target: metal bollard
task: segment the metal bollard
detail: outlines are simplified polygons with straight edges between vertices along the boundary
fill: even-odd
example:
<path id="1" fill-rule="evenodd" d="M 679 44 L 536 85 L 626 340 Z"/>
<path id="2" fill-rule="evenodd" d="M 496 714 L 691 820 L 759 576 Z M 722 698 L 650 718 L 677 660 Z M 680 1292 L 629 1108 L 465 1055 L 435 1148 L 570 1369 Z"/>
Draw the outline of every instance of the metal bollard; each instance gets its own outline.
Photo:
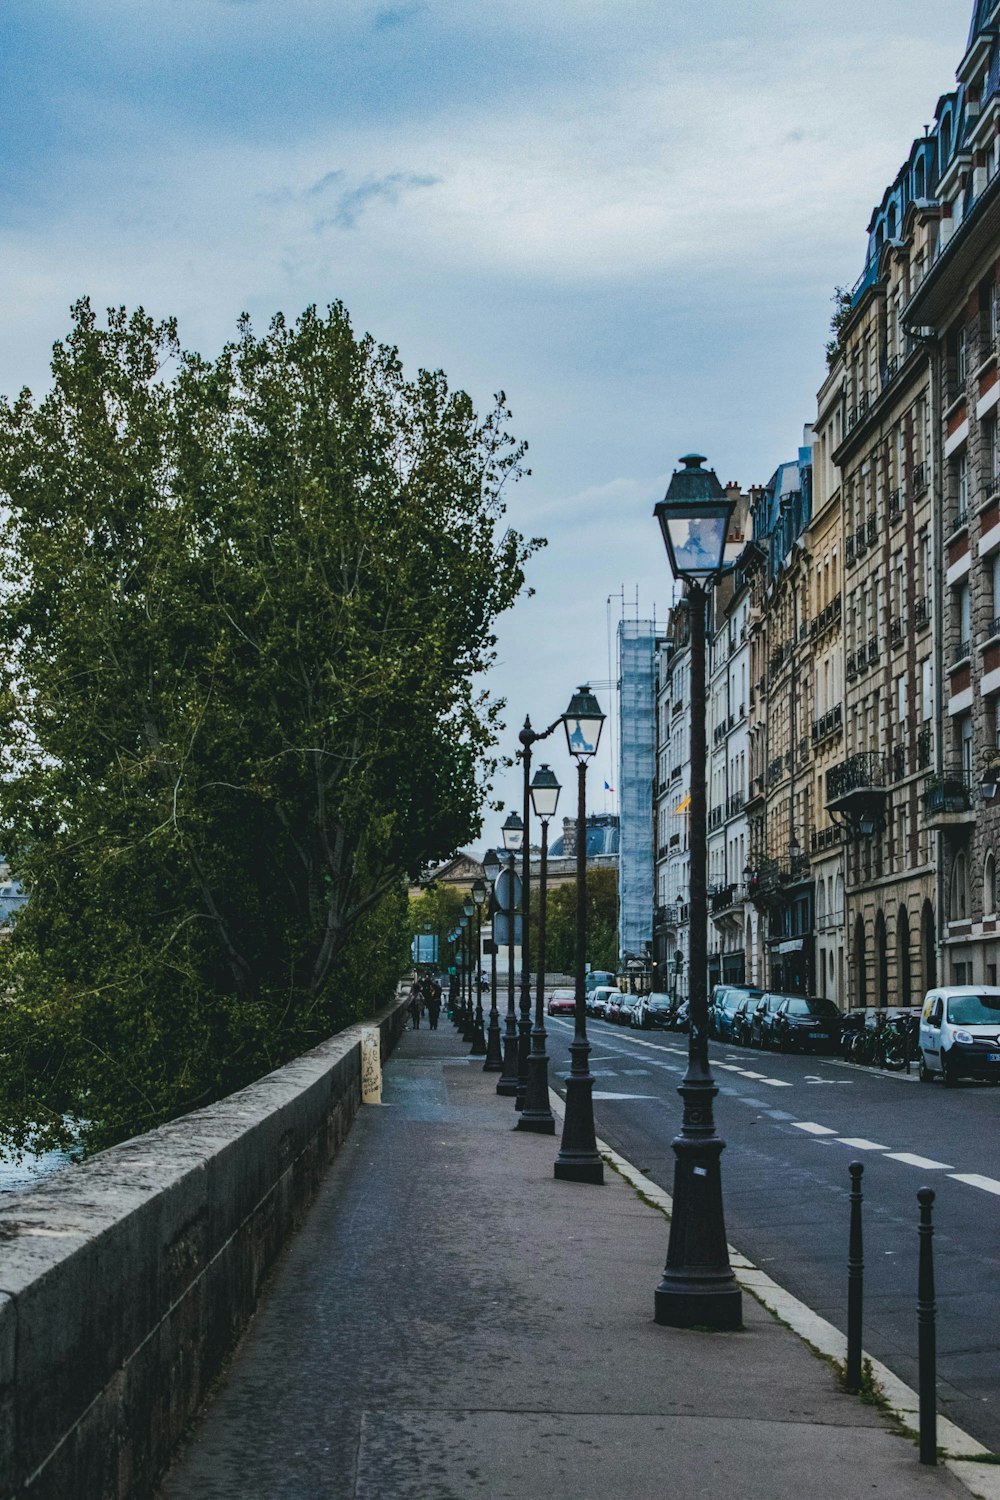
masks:
<path id="1" fill-rule="evenodd" d="M 860 1391 L 862 1378 L 862 1326 L 864 1271 L 862 1217 L 861 1211 L 863 1199 L 861 1184 L 864 1168 L 861 1162 L 852 1162 L 849 1167 L 851 1179 L 848 1272 L 847 1339 L 846 1384 L 850 1391 Z"/>
<path id="2" fill-rule="evenodd" d="M 920 1210 L 919 1230 L 918 1307 L 919 1423 L 919 1455 L 921 1464 L 933 1465 L 937 1463 L 936 1416 L 936 1315 L 932 1241 L 933 1235 L 932 1210 L 935 1194 L 931 1188 L 923 1187 L 917 1193 Z"/>

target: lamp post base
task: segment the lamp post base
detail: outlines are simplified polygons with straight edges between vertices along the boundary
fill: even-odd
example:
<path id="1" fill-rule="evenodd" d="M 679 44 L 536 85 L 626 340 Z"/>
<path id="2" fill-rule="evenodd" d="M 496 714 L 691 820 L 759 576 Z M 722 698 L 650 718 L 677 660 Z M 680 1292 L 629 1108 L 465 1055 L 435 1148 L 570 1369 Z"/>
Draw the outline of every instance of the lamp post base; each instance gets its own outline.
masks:
<path id="1" fill-rule="evenodd" d="M 673 1205 L 666 1268 L 655 1294 L 655 1322 L 665 1326 L 732 1331 L 742 1328 L 742 1297 L 729 1262 L 723 1214 L 720 1159 L 725 1143 L 715 1135 L 711 1117 L 711 1091 L 702 1087 L 707 1096 L 702 1106 L 704 1125 L 692 1123 L 692 1135 L 679 1135 L 672 1144 L 676 1157 L 673 1190 Z M 692 1103 L 699 1091 L 681 1085 L 689 1113 L 698 1107 Z"/>
<path id="2" fill-rule="evenodd" d="M 482 1017 L 480 1016 L 474 1025 L 470 1056 L 486 1057 L 487 1046 Z"/>
<path id="3" fill-rule="evenodd" d="M 503 1068 L 501 1038 L 499 1023 L 497 1012 L 491 1010 L 487 1043 L 486 1058 L 482 1069 L 487 1072 L 501 1072 Z"/>
<path id="4" fill-rule="evenodd" d="M 586 1072 L 570 1073 L 566 1080 L 566 1106 L 560 1150 L 554 1165 L 554 1174 L 557 1179 L 598 1184 L 604 1183 L 604 1164 L 597 1151 L 593 1115 L 592 1094 L 594 1079 L 588 1068 Z M 571 1052 L 581 1044 L 575 1041 L 571 1046 Z M 581 1046 L 589 1053 L 589 1045 L 584 1041 Z"/>
<path id="5" fill-rule="evenodd" d="M 548 1059 L 544 1049 L 545 1036 L 542 1031 L 540 1050 L 529 1053 L 528 1066 L 528 1080 L 523 1110 L 517 1123 L 516 1129 L 542 1134 L 553 1135 L 555 1131 L 555 1119 L 549 1104 L 548 1087 Z M 538 1032 L 533 1035 L 537 1043 Z"/>
<path id="6" fill-rule="evenodd" d="M 515 1098 L 518 1090 L 517 1046 L 517 1038 L 516 1031 L 511 1031 L 508 1021 L 508 1031 L 503 1040 L 503 1055 L 502 1072 L 497 1084 L 497 1095 Z"/>

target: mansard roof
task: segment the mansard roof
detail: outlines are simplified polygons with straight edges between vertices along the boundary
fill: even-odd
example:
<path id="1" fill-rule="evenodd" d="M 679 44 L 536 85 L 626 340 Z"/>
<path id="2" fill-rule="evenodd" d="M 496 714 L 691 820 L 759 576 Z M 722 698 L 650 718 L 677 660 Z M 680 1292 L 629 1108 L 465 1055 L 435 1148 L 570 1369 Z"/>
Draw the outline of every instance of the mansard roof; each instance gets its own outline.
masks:
<path id="1" fill-rule="evenodd" d="M 990 18 L 996 8 L 997 0 L 974 0 L 971 25 L 966 51 L 970 49 L 979 37 L 988 29 Z"/>

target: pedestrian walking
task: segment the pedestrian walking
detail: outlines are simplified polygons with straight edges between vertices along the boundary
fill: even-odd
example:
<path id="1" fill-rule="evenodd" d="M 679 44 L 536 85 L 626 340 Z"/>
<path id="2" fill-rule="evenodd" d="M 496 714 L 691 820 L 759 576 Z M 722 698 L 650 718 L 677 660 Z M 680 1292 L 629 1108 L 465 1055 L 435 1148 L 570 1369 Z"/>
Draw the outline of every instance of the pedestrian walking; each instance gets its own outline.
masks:
<path id="1" fill-rule="evenodd" d="M 417 981 L 413 986 L 410 993 L 410 1002 L 409 1007 L 413 1031 L 419 1029 L 420 1021 L 423 1010 L 423 998 L 421 982 Z"/>
<path id="2" fill-rule="evenodd" d="M 437 980 L 433 979 L 428 983 L 427 994 L 427 1006 L 430 1029 L 437 1030 L 442 1000 L 442 989 Z"/>

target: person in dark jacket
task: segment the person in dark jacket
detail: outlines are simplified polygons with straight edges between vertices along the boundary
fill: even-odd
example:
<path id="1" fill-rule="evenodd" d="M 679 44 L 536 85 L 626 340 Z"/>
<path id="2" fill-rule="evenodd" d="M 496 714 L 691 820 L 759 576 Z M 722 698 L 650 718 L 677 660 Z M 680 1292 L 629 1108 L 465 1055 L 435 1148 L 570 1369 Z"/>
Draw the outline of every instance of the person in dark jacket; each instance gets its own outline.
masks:
<path id="1" fill-rule="evenodd" d="M 427 985 L 427 1006 L 430 1029 L 437 1030 L 442 1000 L 442 989 L 437 980 L 431 979 Z"/>
<path id="2" fill-rule="evenodd" d="M 422 989 L 422 982 L 418 980 L 411 989 L 409 1008 L 413 1030 L 419 1029 L 420 1021 L 424 1005 L 424 999 Z"/>

